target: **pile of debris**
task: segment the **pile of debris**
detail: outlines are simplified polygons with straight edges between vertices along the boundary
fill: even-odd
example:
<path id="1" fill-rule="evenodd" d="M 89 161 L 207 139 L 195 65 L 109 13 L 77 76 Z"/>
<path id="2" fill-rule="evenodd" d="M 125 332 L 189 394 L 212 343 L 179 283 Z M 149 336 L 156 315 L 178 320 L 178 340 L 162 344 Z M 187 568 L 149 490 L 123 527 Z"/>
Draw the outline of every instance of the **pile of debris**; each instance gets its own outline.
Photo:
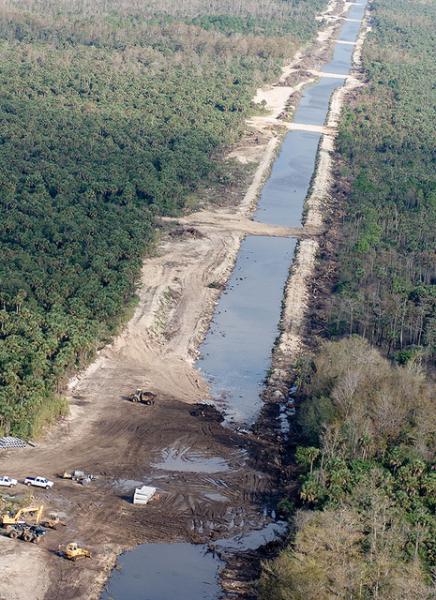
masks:
<path id="1" fill-rule="evenodd" d="M 200 232 L 197 228 L 190 226 L 185 227 L 181 226 L 176 228 L 169 232 L 170 237 L 174 238 L 189 239 L 189 238 L 198 239 L 204 238 L 204 234 Z"/>

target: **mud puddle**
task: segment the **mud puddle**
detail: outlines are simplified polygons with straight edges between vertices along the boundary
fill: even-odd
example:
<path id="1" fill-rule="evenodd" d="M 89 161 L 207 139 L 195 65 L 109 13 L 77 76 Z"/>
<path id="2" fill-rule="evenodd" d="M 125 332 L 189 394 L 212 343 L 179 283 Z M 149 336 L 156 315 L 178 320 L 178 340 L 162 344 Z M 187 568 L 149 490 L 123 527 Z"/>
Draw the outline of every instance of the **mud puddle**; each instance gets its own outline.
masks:
<path id="1" fill-rule="evenodd" d="M 226 539 L 219 540 L 214 544 L 218 551 L 231 552 L 241 552 L 257 550 L 259 548 L 271 542 L 284 535 L 285 535 L 287 528 L 287 523 L 283 521 L 278 521 L 270 523 L 260 529 L 255 529 L 245 534 L 236 536 Z"/>
<path id="2" fill-rule="evenodd" d="M 230 466 L 222 457 L 209 457 L 189 447 L 181 448 L 170 447 L 163 450 L 161 454 L 161 460 L 158 462 L 151 463 L 151 467 L 155 469 L 167 471 L 190 473 L 206 473 L 210 474 L 224 472 L 230 470 Z"/>

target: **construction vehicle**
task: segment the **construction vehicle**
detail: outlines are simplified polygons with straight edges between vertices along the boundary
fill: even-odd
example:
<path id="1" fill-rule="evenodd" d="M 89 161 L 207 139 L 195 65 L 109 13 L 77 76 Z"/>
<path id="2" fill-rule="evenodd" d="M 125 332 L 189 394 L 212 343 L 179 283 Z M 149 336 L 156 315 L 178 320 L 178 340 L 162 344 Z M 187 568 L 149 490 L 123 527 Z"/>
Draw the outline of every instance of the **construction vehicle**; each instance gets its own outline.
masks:
<path id="1" fill-rule="evenodd" d="M 135 393 L 129 396 L 129 400 L 136 403 L 141 403 L 147 405 L 147 406 L 154 405 L 156 397 L 155 393 L 138 388 Z"/>
<path id="2" fill-rule="evenodd" d="M 20 524 L 15 524 L 9 529 L 8 534 L 11 539 L 21 539 L 26 542 L 30 542 L 37 543 L 46 535 L 46 530 L 42 527 L 38 525 Z"/>
<path id="3" fill-rule="evenodd" d="M 47 519 L 41 521 L 41 525 L 44 527 L 56 530 L 59 525 L 66 526 L 66 523 L 62 521 L 61 520 L 58 515 L 51 514 Z"/>
<path id="4" fill-rule="evenodd" d="M 76 469 L 70 472 L 66 470 L 60 477 L 63 479 L 67 479 L 78 482 L 84 485 L 97 480 L 96 476 L 92 474 L 88 474 L 83 471 Z"/>
<path id="5" fill-rule="evenodd" d="M 25 524 L 25 520 L 22 515 L 31 515 L 36 524 L 39 524 L 41 519 L 44 508 L 44 505 L 39 506 L 32 506 L 21 508 L 14 513 L 8 512 L 0 516 L 0 523 L 7 531 L 15 525 Z"/>
<path id="6" fill-rule="evenodd" d="M 59 545 L 59 554 L 64 557 L 75 562 L 77 560 L 81 558 L 91 558 L 91 552 L 87 549 L 78 546 L 77 542 L 71 542 L 63 546 Z"/>
<path id="7" fill-rule="evenodd" d="M 65 525 L 65 523 L 60 520 L 59 516 L 51 514 L 45 520 L 41 520 L 45 506 L 41 505 L 39 506 L 31 506 L 19 509 L 14 513 L 6 513 L 0 516 L 0 524 L 8 531 L 12 529 L 16 525 L 22 526 L 27 525 L 26 520 L 22 517 L 25 515 L 31 515 L 35 525 L 41 524 L 42 526 L 47 528 L 56 529 L 58 525 Z"/>

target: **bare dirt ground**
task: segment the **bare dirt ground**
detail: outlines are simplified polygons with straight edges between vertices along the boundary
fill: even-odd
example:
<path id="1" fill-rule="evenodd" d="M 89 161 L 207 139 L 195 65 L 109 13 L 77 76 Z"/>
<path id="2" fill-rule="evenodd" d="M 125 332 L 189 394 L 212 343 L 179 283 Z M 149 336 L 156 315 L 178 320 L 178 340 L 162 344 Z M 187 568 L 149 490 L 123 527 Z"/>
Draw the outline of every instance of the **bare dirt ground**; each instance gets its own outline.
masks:
<path id="1" fill-rule="evenodd" d="M 40 552 L 38 547 L 30 544 L 26 544 L 19 545 L 14 541 L 0 535 L 0 565 L 1 581 L 0 600 L 20 600 L 24 598 L 35 600 L 43 600 L 47 591 L 49 582 L 49 569 L 45 554 Z M 28 571 L 28 566 L 29 562 L 32 566 L 32 577 L 23 577 Z"/>
<path id="2" fill-rule="evenodd" d="M 335 25 L 320 33 L 317 44 L 310 51 L 312 62 L 301 52 L 285 70 L 277 85 L 257 93 L 256 99 L 264 100 L 268 115 L 257 117 L 248 123 L 249 134 L 231 155 L 242 162 L 258 162 L 252 183 L 238 206 L 205 211 L 180 219 L 179 235 L 164 235 L 155 257 L 144 260 L 137 309 L 122 333 L 100 352 L 95 362 L 69 384 L 71 415 L 51 430 L 37 447 L 0 453 L 0 470 L 21 479 L 27 475 L 45 474 L 56 482 L 53 491 L 34 491 L 35 501 L 62 515 L 67 525 L 49 533 L 40 546 L 0 538 L 0 599 L 13 600 L 96 599 L 118 553 L 144 541 L 205 540 L 262 525 L 259 509 L 262 497 L 273 494 L 277 483 L 273 441 L 250 435 L 240 435 L 222 427 L 215 413 L 199 414 L 194 405 L 208 398 L 208 390 L 194 363 L 222 287 L 228 279 L 244 234 L 312 236 L 322 231 L 321 219 L 307 219 L 307 225 L 299 231 L 272 227 L 268 232 L 248 219 L 278 147 L 284 122 L 281 118 L 296 87 L 283 85 L 296 65 L 306 61 L 312 68 L 327 56 Z M 304 278 L 294 276 L 294 301 L 301 306 L 298 314 L 288 314 L 287 319 L 304 319 L 306 274 L 311 272 L 313 239 L 303 239 L 299 246 L 309 251 L 301 254 L 296 264 L 306 264 Z M 92 549 L 95 558 L 75 564 L 56 556 L 58 544 L 74 540 Z M 135 486 L 147 481 L 158 488 L 160 497 L 144 508 L 131 505 L 131 496 Z M 84 486 L 57 478 L 59 472 L 80 468 L 100 475 L 97 483 Z M 150 408 L 130 403 L 125 396 L 142 385 L 158 394 L 158 403 Z M 327 14 L 342 14 L 345 4 L 332 1 Z M 168 471 L 164 463 L 176 460 L 177 470 Z M 31 588 L 16 583 L 24 578 L 33 583 Z M 299 337 L 299 329 L 290 334 Z M 260 139 L 253 144 L 253 134 Z"/>
<path id="3" fill-rule="evenodd" d="M 247 235 L 255 235 L 277 237 L 294 237 L 299 238 L 319 234 L 319 228 L 310 225 L 306 227 L 288 227 L 261 223 L 237 214 L 229 214 L 227 210 L 223 210 L 215 209 L 214 211 L 206 210 L 193 213 L 182 218 L 175 219 L 165 218 L 166 223 L 175 221 L 180 224 L 192 226 L 203 232 L 213 229 L 228 231 L 233 231 Z"/>

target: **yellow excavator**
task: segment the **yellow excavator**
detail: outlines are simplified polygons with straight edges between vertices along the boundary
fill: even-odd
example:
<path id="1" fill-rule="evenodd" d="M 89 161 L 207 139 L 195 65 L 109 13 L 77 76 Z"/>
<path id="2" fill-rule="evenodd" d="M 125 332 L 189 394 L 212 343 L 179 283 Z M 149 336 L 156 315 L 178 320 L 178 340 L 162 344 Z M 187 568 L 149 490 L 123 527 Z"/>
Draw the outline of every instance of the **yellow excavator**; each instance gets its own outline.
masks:
<path id="1" fill-rule="evenodd" d="M 90 550 L 78 546 L 77 542 L 70 542 L 64 546 L 60 545 L 59 548 L 59 554 L 64 557 L 74 562 L 81 558 L 91 558 L 91 554 Z"/>
<path id="2" fill-rule="evenodd" d="M 27 520 L 22 516 L 26 515 L 31 517 L 33 523 L 36 525 L 40 524 L 48 528 L 55 529 L 59 525 L 66 525 L 59 518 L 58 516 L 53 515 L 49 515 L 49 517 L 42 521 L 42 517 L 44 509 L 44 505 L 39 506 L 30 506 L 21 508 L 12 513 L 10 512 L 5 513 L 0 516 L 0 525 L 7 531 L 13 528 L 14 525 L 25 524 Z"/>
<path id="3" fill-rule="evenodd" d="M 0 516 L 0 525 L 8 531 L 15 525 L 19 524 L 23 524 L 26 522 L 22 515 L 29 515 L 36 524 L 40 523 L 44 508 L 41 504 L 40 506 L 34 506 L 24 507 L 19 509 L 15 512 L 9 512 L 5 513 Z"/>

